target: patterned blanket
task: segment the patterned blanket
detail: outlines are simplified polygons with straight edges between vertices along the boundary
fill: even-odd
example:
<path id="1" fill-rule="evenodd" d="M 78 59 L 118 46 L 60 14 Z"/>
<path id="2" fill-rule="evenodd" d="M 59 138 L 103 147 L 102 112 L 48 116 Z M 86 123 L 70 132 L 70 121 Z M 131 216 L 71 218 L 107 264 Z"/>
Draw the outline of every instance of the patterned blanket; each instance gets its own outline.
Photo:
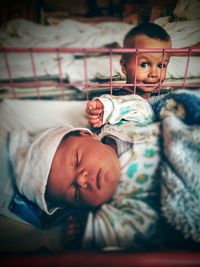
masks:
<path id="1" fill-rule="evenodd" d="M 182 232 L 186 238 L 191 238 L 196 241 L 200 242 L 200 95 L 199 90 L 192 94 L 189 90 L 182 93 L 169 94 L 153 106 L 155 112 L 158 120 L 161 120 L 161 129 L 163 152 L 163 157 L 160 168 L 161 180 L 161 203 L 163 215 L 171 225 Z"/>

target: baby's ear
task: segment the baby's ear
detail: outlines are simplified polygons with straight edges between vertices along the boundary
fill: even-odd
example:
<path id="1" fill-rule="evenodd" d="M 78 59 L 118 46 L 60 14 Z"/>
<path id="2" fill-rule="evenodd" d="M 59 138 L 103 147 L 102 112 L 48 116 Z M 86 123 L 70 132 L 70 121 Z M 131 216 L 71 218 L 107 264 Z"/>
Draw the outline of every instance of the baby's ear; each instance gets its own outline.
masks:
<path id="1" fill-rule="evenodd" d="M 121 69 L 124 75 L 127 76 L 126 65 L 126 63 L 124 57 L 122 56 L 120 60 Z"/>
<path id="2" fill-rule="evenodd" d="M 98 139 L 97 135 L 87 131 L 81 130 L 80 132 L 80 136 L 91 136 L 91 138 L 98 140 Z"/>

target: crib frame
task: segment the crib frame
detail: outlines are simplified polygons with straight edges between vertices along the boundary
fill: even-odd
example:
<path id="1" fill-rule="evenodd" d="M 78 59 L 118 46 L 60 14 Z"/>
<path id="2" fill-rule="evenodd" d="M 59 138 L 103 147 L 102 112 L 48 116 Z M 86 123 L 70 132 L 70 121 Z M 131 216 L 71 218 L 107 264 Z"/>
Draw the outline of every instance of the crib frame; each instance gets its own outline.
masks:
<path id="1" fill-rule="evenodd" d="M 69 87 L 80 86 L 84 87 L 85 98 L 89 100 L 91 89 L 94 88 L 100 89 L 107 86 L 109 91 L 112 95 L 114 89 L 124 85 L 124 83 L 115 83 L 112 79 L 112 58 L 113 54 L 130 53 L 136 53 L 137 55 L 141 52 L 147 52 L 154 53 L 159 52 L 163 54 L 163 59 L 165 53 L 187 53 L 187 63 L 185 67 L 185 74 L 182 83 L 163 83 L 159 82 L 159 90 L 163 87 L 184 88 L 189 88 L 195 90 L 196 88 L 200 88 L 200 83 L 193 84 L 187 83 L 187 77 L 191 56 L 195 53 L 200 53 L 200 49 L 126 49 L 82 48 L 0 48 L 0 53 L 4 53 L 4 62 L 8 75 L 8 80 L 0 83 L 0 87 L 7 87 L 11 88 L 9 98 L 21 98 L 21 96 L 17 93 L 16 88 L 21 88 L 25 89 L 35 87 L 34 95 L 37 99 L 41 99 L 41 87 L 55 87 L 63 100 L 65 96 L 65 92 Z M 114 251 L 116 252 L 92 253 L 77 252 L 58 253 L 52 254 L 42 253 L 22 254 L 4 254 L 0 255 L 0 265 L 3 266 L 85 266 L 106 266 L 104 265 L 119 267 L 125 266 L 158 267 L 163 266 L 170 267 L 189 266 L 187 267 L 200 266 L 200 253 L 198 252 L 177 251 L 169 252 L 152 252 L 144 253 L 122 252 Z M 96 53 L 107 54 L 109 59 L 110 73 L 110 81 L 107 83 L 95 83 L 89 81 L 87 73 L 87 56 Z M 63 71 L 61 66 L 60 57 L 60 53 L 83 54 L 83 63 L 84 73 L 83 82 L 79 83 L 68 83 L 63 78 Z M 34 53 L 55 53 L 58 64 L 58 72 L 59 76 L 57 82 L 53 81 L 48 81 L 40 82 L 37 73 L 37 67 L 34 60 Z M 27 53 L 28 58 L 30 56 L 33 75 L 33 81 L 29 82 L 18 82 L 14 80 L 11 65 L 7 56 L 10 53 Z M 128 86 L 134 86 L 134 93 L 136 93 L 136 85 L 137 87 L 136 78 L 133 84 L 125 84 Z M 156 86 L 151 84 L 146 86 Z"/>
<path id="2" fill-rule="evenodd" d="M 151 49 L 111 48 L 18 48 L 2 47 L 0 49 L 0 53 L 3 53 L 4 65 L 7 72 L 8 79 L 0 82 L 0 87 L 7 88 L 11 88 L 10 93 L 5 97 L 10 98 L 21 98 L 20 94 L 17 92 L 16 88 L 20 88 L 24 89 L 29 88 L 35 88 L 33 94 L 37 99 L 41 99 L 41 88 L 55 87 L 61 99 L 64 99 L 66 89 L 80 86 L 83 87 L 83 92 L 85 96 L 85 99 L 89 99 L 89 95 L 92 89 L 100 90 L 103 88 L 107 87 L 110 94 L 112 94 L 114 89 L 124 86 L 123 82 L 119 83 L 115 83 L 112 78 L 113 74 L 113 60 L 112 58 L 114 54 L 131 53 L 136 53 L 136 66 L 139 53 L 143 52 L 152 53 L 162 53 L 162 59 L 164 60 L 165 53 L 185 54 L 187 57 L 187 61 L 183 81 L 180 83 L 167 83 L 165 82 L 161 84 L 161 79 L 158 84 L 146 84 L 146 86 L 159 86 L 158 93 L 160 95 L 160 89 L 165 87 L 170 88 L 189 88 L 191 89 L 200 88 L 200 82 L 194 83 L 188 83 L 187 80 L 191 57 L 195 54 L 200 54 L 200 49 Z M 108 57 L 108 62 L 110 71 L 109 75 L 110 81 L 106 83 L 91 82 L 88 78 L 88 67 L 87 58 L 89 54 L 91 56 L 97 53 L 109 56 Z M 82 82 L 69 82 L 64 80 L 60 54 L 81 54 L 83 58 L 84 77 L 82 77 Z M 36 64 L 34 58 L 34 54 L 49 53 L 54 54 L 57 62 L 58 74 L 58 81 L 40 81 L 38 76 Z M 19 82 L 13 78 L 12 65 L 8 58 L 9 53 L 26 53 L 30 60 L 32 72 L 32 81 Z M 126 86 L 132 86 L 134 89 L 134 93 L 136 93 L 136 87 L 140 85 L 136 83 L 136 78 L 133 84 L 126 84 Z M 162 75 L 162 68 L 161 73 Z"/>

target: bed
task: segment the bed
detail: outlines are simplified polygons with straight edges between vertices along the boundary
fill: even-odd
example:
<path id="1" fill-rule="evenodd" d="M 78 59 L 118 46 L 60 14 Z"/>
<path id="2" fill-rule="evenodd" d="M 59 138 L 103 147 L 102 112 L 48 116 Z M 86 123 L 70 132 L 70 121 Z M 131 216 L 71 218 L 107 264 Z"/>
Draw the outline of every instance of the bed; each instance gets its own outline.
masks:
<path id="1" fill-rule="evenodd" d="M 88 126 L 85 114 L 85 108 L 86 100 L 99 92 L 109 92 L 123 84 L 124 80 L 119 64 L 119 54 L 124 35 L 133 25 L 118 22 L 89 25 L 71 20 L 64 21 L 57 26 L 42 26 L 26 21 L 18 20 L 9 22 L 4 30 L 0 32 L 1 54 L 1 61 L 5 63 L 0 66 L 0 96 L 2 100 L 0 104 L 0 149 L 1 157 L 0 161 L 1 177 L 5 179 L 10 179 L 9 168 L 7 164 L 7 135 L 15 129 L 25 128 L 33 134 L 39 130 L 52 126 L 68 122 L 74 126 Z M 66 251 L 63 241 L 63 237 L 65 233 L 65 222 L 47 230 L 40 230 L 23 222 L 17 217 L 6 210 L 12 196 L 12 179 L 7 189 L 0 187 L 2 192 L 7 195 L 7 202 L 3 202 L 3 195 L 0 196 L 1 213 L 0 218 L 0 251 L 1 255 L 0 262 L 2 266 L 81 266 L 100 266 L 104 265 L 115 266 L 200 266 L 200 248 L 165 250 L 138 253 L 127 251 L 108 251 L 100 252 Z M 172 58 L 168 71 L 165 89 L 173 87 L 180 90 L 186 88 L 199 94 L 200 78 L 199 57 L 190 57 L 191 50 L 187 50 L 189 56 Z M 174 48 L 185 47 L 198 43 L 200 22 L 198 17 L 193 20 L 181 21 L 177 19 L 173 22 L 168 22 L 168 18 L 161 18 L 155 21 L 165 27 L 172 36 Z M 118 29 L 113 34 L 113 27 Z"/>

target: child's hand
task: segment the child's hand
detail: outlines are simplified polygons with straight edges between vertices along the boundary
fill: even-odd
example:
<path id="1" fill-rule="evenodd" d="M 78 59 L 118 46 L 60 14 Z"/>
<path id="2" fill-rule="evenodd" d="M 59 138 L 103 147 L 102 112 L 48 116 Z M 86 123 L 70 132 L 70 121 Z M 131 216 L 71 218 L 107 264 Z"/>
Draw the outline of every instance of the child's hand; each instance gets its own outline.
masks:
<path id="1" fill-rule="evenodd" d="M 94 100 L 88 101 L 87 104 L 86 111 L 88 115 L 88 122 L 94 127 L 101 127 L 103 120 L 103 115 L 104 107 L 100 100 L 96 99 Z"/>
<path id="2" fill-rule="evenodd" d="M 82 241 L 81 234 L 81 224 L 82 223 L 78 222 L 77 218 L 70 216 L 67 221 L 67 232 L 64 239 L 64 244 L 66 249 L 70 250 L 79 249 L 81 246 L 81 239 Z"/>
<path id="3" fill-rule="evenodd" d="M 80 216 L 70 216 L 67 218 L 66 225 L 66 231 L 64 235 L 62 236 L 63 238 L 64 245 L 67 250 L 74 250 L 81 249 L 83 235 L 84 235 L 85 228 L 86 226 L 88 213 L 82 213 L 84 214 L 80 214 Z"/>

